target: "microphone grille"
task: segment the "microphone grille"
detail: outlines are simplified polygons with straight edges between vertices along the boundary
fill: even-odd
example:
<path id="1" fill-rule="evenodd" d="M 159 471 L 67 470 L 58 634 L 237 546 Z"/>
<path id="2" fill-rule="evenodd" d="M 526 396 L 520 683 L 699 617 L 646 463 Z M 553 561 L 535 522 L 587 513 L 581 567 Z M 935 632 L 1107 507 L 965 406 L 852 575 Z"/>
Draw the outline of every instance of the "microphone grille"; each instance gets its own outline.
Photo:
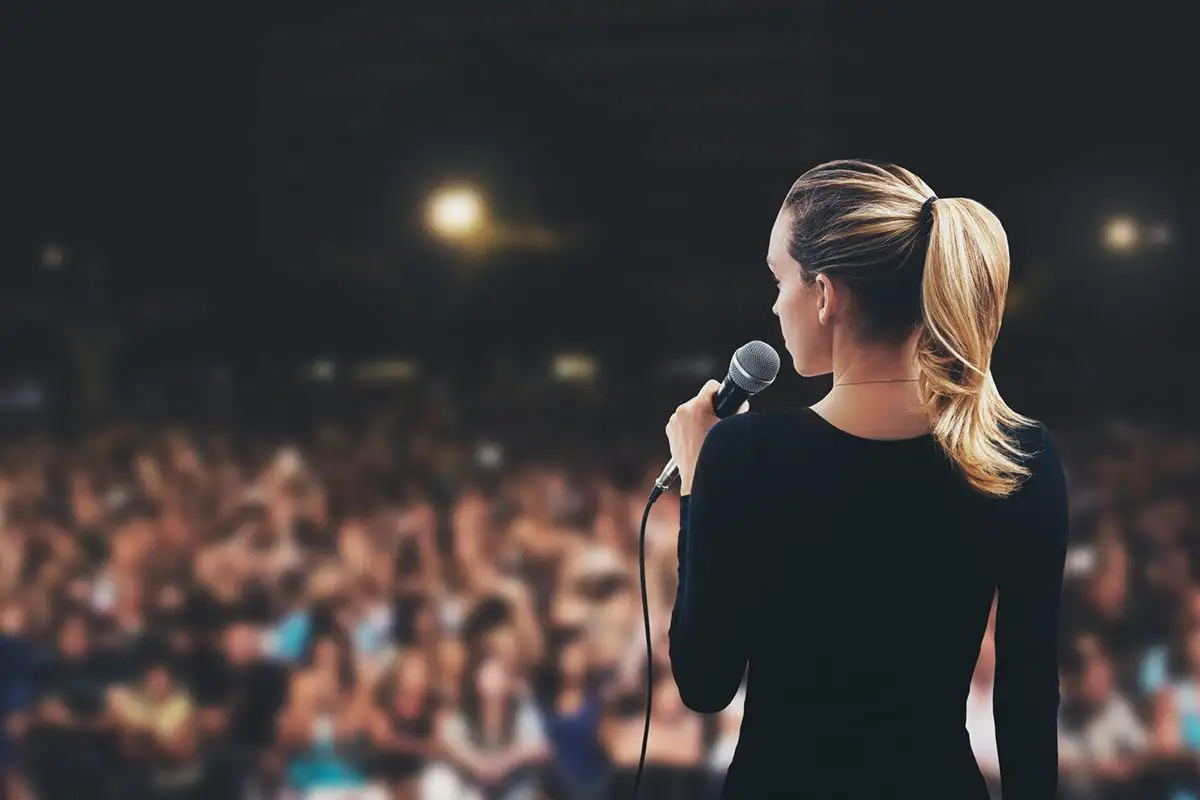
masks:
<path id="1" fill-rule="evenodd" d="M 776 350 L 767 343 L 756 340 L 747 343 L 738 349 L 731 360 L 729 374 L 732 380 L 743 390 L 752 395 L 757 393 L 771 384 L 777 376 L 780 368 L 780 357 Z"/>

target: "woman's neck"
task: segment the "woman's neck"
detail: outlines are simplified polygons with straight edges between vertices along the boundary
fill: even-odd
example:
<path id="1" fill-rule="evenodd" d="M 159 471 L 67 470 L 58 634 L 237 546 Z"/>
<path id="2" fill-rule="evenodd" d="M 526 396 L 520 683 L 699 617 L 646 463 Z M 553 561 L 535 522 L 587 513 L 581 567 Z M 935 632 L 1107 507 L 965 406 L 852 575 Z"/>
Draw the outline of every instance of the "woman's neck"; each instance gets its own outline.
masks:
<path id="1" fill-rule="evenodd" d="M 558 712 L 568 714 L 574 712 L 583 704 L 584 691 L 582 686 L 578 681 L 569 680 L 562 685 L 558 692 L 556 705 Z"/>
<path id="2" fill-rule="evenodd" d="M 915 379 L 918 375 L 918 366 L 916 356 L 916 335 L 899 346 L 866 346 L 853 341 L 847 341 L 835 334 L 832 361 L 832 372 L 835 385 L 871 381 L 897 381 Z"/>
<path id="3" fill-rule="evenodd" d="M 833 363 L 833 385 L 829 393 L 811 408 L 835 427 L 857 436 L 875 439 L 901 439 L 915 437 L 929 432 L 928 417 L 921 407 L 914 341 L 898 348 L 835 347 Z"/>
<path id="4" fill-rule="evenodd" d="M 895 440 L 915 438 L 930 433 L 929 417 L 921 408 L 919 392 L 916 383 L 897 383 L 843 385 L 833 388 L 823 399 L 812 405 L 811 409 L 834 427 L 854 436 L 868 439 Z"/>
<path id="5" fill-rule="evenodd" d="M 493 743 L 499 743 L 504 737 L 504 729 L 508 704 L 505 698 L 489 698 L 482 701 L 480 705 L 480 727 L 484 740 Z"/>
<path id="6" fill-rule="evenodd" d="M 340 696 L 342 691 L 340 676 L 337 670 L 321 666 L 311 667 L 309 673 L 310 677 L 319 685 L 321 691 L 326 695 L 332 697 Z"/>
<path id="7" fill-rule="evenodd" d="M 395 706 L 398 712 L 407 715 L 414 715 L 420 711 L 424 703 L 424 693 L 420 690 L 416 690 L 406 687 L 401 689 L 397 692 Z"/>

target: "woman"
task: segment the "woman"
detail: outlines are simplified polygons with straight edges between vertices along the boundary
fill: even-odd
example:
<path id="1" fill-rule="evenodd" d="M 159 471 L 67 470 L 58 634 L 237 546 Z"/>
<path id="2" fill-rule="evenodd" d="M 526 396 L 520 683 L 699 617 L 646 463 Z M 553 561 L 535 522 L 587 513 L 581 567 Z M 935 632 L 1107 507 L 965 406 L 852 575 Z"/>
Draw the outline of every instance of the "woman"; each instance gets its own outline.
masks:
<path id="1" fill-rule="evenodd" d="M 197 750 L 195 702 L 168 667 L 169 657 L 165 648 L 156 647 L 150 653 L 144 675 L 140 682 L 131 686 L 115 686 L 108 694 L 108 717 L 118 734 L 127 764 L 137 785 L 145 781 L 145 796 L 159 800 L 194 800 L 202 794 L 203 763 Z"/>
<path id="2" fill-rule="evenodd" d="M 415 800 L 418 796 L 420 778 L 434 751 L 433 733 L 437 706 L 427 656 L 420 652 L 406 651 L 397 661 L 391 673 L 375 693 L 375 705 L 370 714 L 371 737 L 377 754 L 378 772 L 390 787 L 393 800 Z"/>
<path id="3" fill-rule="evenodd" d="M 579 629 L 571 629 L 558 635 L 551 656 L 552 662 L 544 677 L 540 689 L 543 719 L 555 757 L 550 779 L 552 797 L 564 800 L 599 800 L 605 791 L 609 768 L 598 736 L 606 699 L 601 685 L 592 669 L 586 640 Z"/>
<path id="4" fill-rule="evenodd" d="M 528 692 L 500 658 L 486 657 L 474 669 L 466 670 L 461 695 L 461 711 L 444 715 L 439 722 L 438 738 L 441 749 L 453 766 L 453 772 L 441 768 L 431 774 L 427 790 L 431 797 L 454 797 L 466 800 L 535 800 L 537 787 L 537 769 L 550 755 L 536 708 Z"/>
<path id="5" fill-rule="evenodd" d="M 1060 721 L 1059 741 L 1062 777 L 1062 800 L 1131 800 L 1143 797 L 1168 797 L 1172 793 L 1145 778 L 1159 779 L 1163 773 L 1149 776 L 1146 771 L 1151 755 L 1146 727 L 1129 701 L 1117 687 L 1114 666 L 1103 646 L 1093 637 L 1085 635 L 1078 638 L 1066 655 L 1063 674 L 1064 701 Z"/>
<path id="6" fill-rule="evenodd" d="M 740 414 L 718 423 L 711 412 L 715 381 L 673 414 L 666 431 L 681 478 L 680 573 L 670 632 L 670 661 L 683 700 L 691 709 L 713 714 L 731 702 L 750 664 L 740 742 L 723 786 L 723 798 L 912 796 L 972 800 L 989 797 L 964 725 L 966 699 L 994 593 L 998 593 L 996 724 L 1004 797 L 1049 800 L 1056 792 L 1057 626 L 1067 535 L 1066 486 L 1056 447 L 1045 427 L 1016 413 L 1002 401 L 989 370 L 1008 285 L 1009 259 L 1004 230 L 988 209 L 970 199 L 938 199 L 920 178 L 897 166 L 838 160 L 803 174 L 788 192 L 771 234 L 767 262 L 779 290 L 774 307 L 793 366 L 803 376 L 833 374 L 833 389 L 818 403 L 797 413 Z"/>
<path id="7" fill-rule="evenodd" d="M 293 676 L 288 703 L 279 720 L 279 744 L 285 753 L 287 786 L 303 797 L 318 797 L 336 792 L 360 791 L 368 785 L 363 767 L 366 721 L 364 697 L 356 690 L 354 676 L 349 660 L 350 644 L 328 636 L 314 640 L 311 648 L 310 665 Z"/>

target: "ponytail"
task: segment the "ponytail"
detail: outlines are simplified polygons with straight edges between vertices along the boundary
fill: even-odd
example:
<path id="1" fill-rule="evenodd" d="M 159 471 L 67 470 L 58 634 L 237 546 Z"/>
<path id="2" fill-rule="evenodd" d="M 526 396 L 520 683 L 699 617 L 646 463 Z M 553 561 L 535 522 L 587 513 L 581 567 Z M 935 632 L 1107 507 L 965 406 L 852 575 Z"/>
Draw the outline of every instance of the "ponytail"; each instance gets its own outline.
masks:
<path id="1" fill-rule="evenodd" d="M 1009 254 L 1006 236 L 998 219 L 983 205 L 965 198 L 937 199 L 932 205 L 932 220 L 921 286 L 923 326 L 918 343 L 919 387 L 924 408 L 931 418 L 933 437 L 963 472 L 971 485 L 986 494 L 1002 498 L 1012 493 L 1029 473 L 1013 435 L 1017 429 L 1034 423 L 1011 409 L 1002 399 L 991 374 L 991 353 L 1000 329 L 1009 277 Z"/>
<path id="2" fill-rule="evenodd" d="M 922 405 L 930 420 L 933 436 L 974 488 L 988 495 L 1002 497 L 1011 494 L 1030 473 L 1016 439 L 1019 429 L 1035 424 L 1005 405 L 991 375 L 992 350 L 999 334 L 1009 279 L 1009 254 L 1006 236 L 998 219 L 980 203 L 961 198 L 935 199 L 932 189 L 914 173 L 897 165 L 859 160 L 838 160 L 816 166 L 798 178 L 785 199 L 783 209 L 790 214 L 789 254 L 809 281 L 820 274 L 845 282 L 853 296 L 855 336 L 864 341 L 897 346 L 907 343 L 917 330 L 918 384 Z M 925 252 L 923 271 L 915 254 Z"/>

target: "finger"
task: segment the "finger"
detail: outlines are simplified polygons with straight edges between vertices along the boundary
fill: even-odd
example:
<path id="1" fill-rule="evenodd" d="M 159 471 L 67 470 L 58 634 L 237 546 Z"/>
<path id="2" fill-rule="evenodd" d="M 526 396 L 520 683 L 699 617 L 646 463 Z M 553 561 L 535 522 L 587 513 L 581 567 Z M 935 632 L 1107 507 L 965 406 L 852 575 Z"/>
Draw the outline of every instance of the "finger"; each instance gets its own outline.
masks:
<path id="1" fill-rule="evenodd" d="M 682 411 L 685 407 L 690 412 L 699 412 L 702 410 L 706 410 L 710 412 L 714 403 L 714 398 L 721 386 L 720 382 L 714 380 L 710 380 L 704 385 L 696 396 L 681 408 Z"/>
<path id="2" fill-rule="evenodd" d="M 743 403 L 740 407 L 737 412 L 738 414 L 745 413 L 750 410 L 750 404 L 748 400 L 743 402 Z"/>

